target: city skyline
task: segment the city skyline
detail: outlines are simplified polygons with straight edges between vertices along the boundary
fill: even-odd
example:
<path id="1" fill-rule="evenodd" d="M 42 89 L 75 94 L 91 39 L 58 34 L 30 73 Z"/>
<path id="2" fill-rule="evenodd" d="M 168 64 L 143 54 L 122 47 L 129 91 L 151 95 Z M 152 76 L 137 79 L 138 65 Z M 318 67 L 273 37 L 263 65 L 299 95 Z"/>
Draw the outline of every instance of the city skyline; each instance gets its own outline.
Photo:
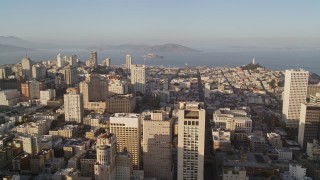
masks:
<path id="1" fill-rule="evenodd" d="M 36 0 L 26 2 L 8 1 L 1 2 L 0 19 L 3 25 L 0 31 L 0 35 L 7 36 L 16 36 L 30 41 L 75 44 L 116 44 L 131 43 L 158 44 L 172 42 L 203 48 L 216 43 L 223 43 L 230 44 L 242 42 L 252 44 L 277 44 L 281 41 L 284 46 L 294 43 L 298 44 L 301 42 L 319 45 L 320 33 L 320 25 L 316 22 L 320 14 L 317 8 L 320 4 L 316 1 L 301 2 L 297 1 L 273 1 L 257 2 L 249 0 L 239 2 L 235 1 L 224 2 L 210 1 L 195 2 L 189 1 L 170 1 L 152 2 L 143 0 L 134 2 L 126 1 L 98 1 L 94 3 L 85 1 L 58 1 L 42 3 Z"/>

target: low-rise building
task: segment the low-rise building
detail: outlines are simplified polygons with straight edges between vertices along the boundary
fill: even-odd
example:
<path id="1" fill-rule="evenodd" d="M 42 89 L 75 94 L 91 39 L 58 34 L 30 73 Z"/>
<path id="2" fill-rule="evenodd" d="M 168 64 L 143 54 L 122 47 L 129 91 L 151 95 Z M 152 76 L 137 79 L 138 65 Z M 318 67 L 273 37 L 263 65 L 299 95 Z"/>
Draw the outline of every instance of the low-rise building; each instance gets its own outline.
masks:
<path id="1" fill-rule="evenodd" d="M 218 129 L 214 128 L 213 130 L 212 128 L 213 144 L 213 150 L 216 151 L 229 151 L 231 148 L 231 139 L 230 141 L 231 133 L 229 131 L 225 131 Z"/>
<path id="2" fill-rule="evenodd" d="M 249 180 L 249 176 L 246 175 L 246 169 L 243 167 L 235 167 L 233 168 L 225 168 L 223 171 L 223 180 Z"/>
<path id="3" fill-rule="evenodd" d="M 107 104 L 108 112 L 113 113 L 130 113 L 134 111 L 136 104 L 136 100 L 135 96 L 131 94 L 126 94 L 128 95 L 115 95 L 111 97 L 107 100 Z"/>
<path id="4" fill-rule="evenodd" d="M 9 89 L 7 90 L 1 90 L 0 93 L 0 105 L 7 106 L 11 107 L 17 105 L 18 101 L 19 103 L 20 92 L 16 89 Z"/>
<path id="5" fill-rule="evenodd" d="M 273 147 L 283 148 L 282 147 L 282 143 L 281 136 L 279 134 L 272 132 L 271 133 L 267 133 L 267 137 L 268 141 L 272 146 Z"/>

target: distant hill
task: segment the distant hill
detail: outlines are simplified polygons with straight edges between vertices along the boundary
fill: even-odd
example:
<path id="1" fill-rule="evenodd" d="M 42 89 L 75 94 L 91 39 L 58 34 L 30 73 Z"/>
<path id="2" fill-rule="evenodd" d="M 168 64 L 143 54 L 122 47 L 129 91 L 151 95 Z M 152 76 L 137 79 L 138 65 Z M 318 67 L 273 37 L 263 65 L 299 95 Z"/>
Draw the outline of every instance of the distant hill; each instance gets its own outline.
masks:
<path id="1" fill-rule="evenodd" d="M 259 64 L 254 64 L 250 63 L 250 64 L 245 65 L 240 68 L 243 70 L 256 70 L 257 68 L 261 68 L 263 67 Z"/>
<path id="2" fill-rule="evenodd" d="M 126 44 L 115 46 L 106 46 L 102 47 L 102 49 L 113 50 L 122 50 L 132 52 L 142 52 L 146 53 L 167 52 L 181 52 L 179 53 L 188 52 L 201 52 L 199 51 L 182 45 L 169 43 L 168 44 L 158 45 L 148 46 L 150 45 L 142 45 L 130 44 Z"/>
<path id="3" fill-rule="evenodd" d="M 8 45 L 2 44 L 0 44 L 0 50 L 1 54 L 3 52 L 10 52 L 19 51 L 23 51 L 26 49 L 21 47 Z"/>
<path id="4" fill-rule="evenodd" d="M 54 48 L 58 46 L 52 44 L 46 43 L 36 43 L 28 41 L 25 40 L 14 36 L 0 36 L 0 44 L 4 45 L 20 47 L 26 49 L 24 48 L 31 49 L 37 49 L 50 48 Z"/>

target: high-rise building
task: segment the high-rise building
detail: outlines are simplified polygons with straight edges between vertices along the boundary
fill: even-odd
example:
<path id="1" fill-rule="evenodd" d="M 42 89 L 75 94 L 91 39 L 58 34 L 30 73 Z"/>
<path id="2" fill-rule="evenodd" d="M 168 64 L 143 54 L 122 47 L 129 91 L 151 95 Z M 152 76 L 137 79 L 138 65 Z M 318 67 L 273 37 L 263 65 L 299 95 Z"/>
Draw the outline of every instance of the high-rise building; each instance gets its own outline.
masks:
<path id="1" fill-rule="evenodd" d="M 68 87 L 72 87 L 76 84 L 77 78 L 77 70 L 76 68 L 71 66 L 68 66 L 64 68 L 63 75 L 64 73 L 64 78 L 65 82 Z"/>
<path id="2" fill-rule="evenodd" d="M 131 85 L 133 86 L 133 90 L 135 93 L 140 92 L 143 94 L 147 93 L 146 92 L 146 69 L 145 65 L 131 65 Z"/>
<path id="3" fill-rule="evenodd" d="M 115 179 L 116 173 L 116 165 L 117 145 L 117 140 L 115 134 L 110 133 L 106 133 L 101 135 L 97 138 L 97 145 L 96 150 L 97 162 L 94 166 L 94 170 L 95 178 L 97 180 L 106 180 Z"/>
<path id="4" fill-rule="evenodd" d="M 21 86 L 22 96 L 21 94 L 22 100 L 26 101 L 36 99 L 40 99 L 40 91 L 44 90 L 45 88 L 43 83 L 38 81 L 32 80 L 34 81 L 29 81 L 25 83 L 22 83 Z"/>
<path id="5" fill-rule="evenodd" d="M 298 136 L 298 142 L 300 146 L 304 150 L 306 150 L 307 143 L 312 143 L 314 139 L 319 140 L 320 138 L 320 103 L 302 103 L 301 105 L 300 118 Z"/>
<path id="6" fill-rule="evenodd" d="M 22 137 L 23 145 L 23 149 L 25 153 L 29 154 L 33 157 L 37 155 L 39 151 L 38 141 L 38 137 L 36 136 L 31 135 L 29 136 Z"/>
<path id="7" fill-rule="evenodd" d="M 22 68 L 22 73 L 24 76 L 26 80 L 30 80 L 31 78 L 31 70 L 33 62 L 32 61 L 29 57 L 25 56 L 27 57 L 22 58 L 21 62 Z"/>
<path id="8" fill-rule="evenodd" d="M 110 132 L 117 135 L 117 151 L 122 152 L 125 148 L 132 156 L 132 161 L 133 169 L 135 170 L 139 170 L 140 168 L 141 154 L 140 156 L 141 144 L 141 118 L 140 114 L 126 113 L 114 113 L 110 118 Z"/>
<path id="9" fill-rule="evenodd" d="M 65 121 L 67 121 L 81 123 L 82 121 L 84 111 L 83 110 L 83 95 L 77 92 L 79 91 L 75 88 L 70 88 L 68 89 L 67 90 L 67 94 L 64 95 L 64 105 L 65 117 Z"/>
<path id="10" fill-rule="evenodd" d="M 125 149 L 124 151 L 117 153 L 116 160 L 116 180 L 126 180 L 131 179 L 133 171 L 132 169 L 132 165 L 131 156 L 129 152 Z"/>
<path id="11" fill-rule="evenodd" d="M 61 68 L 65 66 L 65 62 L 63 58 L 62 59 L 60 52 L 57 56 L 57 67 L 60 67 Z"/>
<path id="12" fill-rule="evenodd" d="M 8 78 L 9 75 L 11 75 L 11 69 L 9 67 L 5 66 L 0 66 L 0 79 L 4 79 Z"/>
<path id="13" fill-rule="evenodd" d="M 110 58 L 106 58 L 105 61 L 104 59 L 102 65 L 108 67 L 112 66 L 111 65 L 111 59 Z"/>
<path id="14" fill-rule="evenodd" d="M 144 169 L 145 177 L 160 179 L 164 179 L 168 180 L 173 179 L 172 148 L 172 133 L 173 121 L 167 117 L 165 111 L 153 111 L 150 115 L 146 116 L 143 121 L 143 140 L 142 144 L 143 152 L 143 165 Z"/>
<path id="15" fill-rule="evenodd" d="M 79 87 L 80 85 L 80 93 L 82 93 L 83 94 L 84 108 L 93 110 L 96 109 L 106 109 L 106 102 L 108 95 L 108 83 L 106 79 L 98 74 L 89 74 L 84 81 L 80 82 Z"/>
<path id="16" fill-rule="evenodd" d="M 111 79 L 113 80 L 109 80 L 108 89 L 110 97 L 111 96 L 117 94 L 127 94 L 128 92 L 128 85 L 127 81 L 120 80 L 116 79 Z"/>
<path id="17" fill-rule="evenodd" d="M 36 80 L 40 80 L 46 77 L 46 70 L 44 66 L 37 64 L 35 65 L 33 65 L 32 68 L 32 78 Z"/>
<path id="18" fill-rule="evenodd" d="M 178 159 L 177 176 L 178 180 L 182 180 L 186 179 L 193 180 L 203 180 L 204 166 L 204 160 L 205 138 L 205 110 L 201 108 L 200 103 L 192 102 L 187 103 L 181 103 L 180 108 L 178 112 Z"/>
<path id="19" fill-rule="evenodd" d="M 301 69 L 297 70 L 286 70 L 285 73 L 285 80 L 283 96 L 282 118 L 282 120 L 286 123 L 286 127 L 291 128 L 298 128 L 300 115 L 301 103 L 305 103 L 306 99 L 308 84 L 308 80 L 309 72 Z"/>
<path id="20" fill-rule="evenodd" d="M 97 51 L 90 51 L 89 59 L 86 61 L 86 66 L 91 67 L 96 67 L 98 65 L 97 60 Z"/>
<path id="21" fill-rule="evenodd" d="M 131 69 L 132 61 L 132 56 L 130 55 L 126 55 L 125 67 L 128 71 L 129 70 Z"/>

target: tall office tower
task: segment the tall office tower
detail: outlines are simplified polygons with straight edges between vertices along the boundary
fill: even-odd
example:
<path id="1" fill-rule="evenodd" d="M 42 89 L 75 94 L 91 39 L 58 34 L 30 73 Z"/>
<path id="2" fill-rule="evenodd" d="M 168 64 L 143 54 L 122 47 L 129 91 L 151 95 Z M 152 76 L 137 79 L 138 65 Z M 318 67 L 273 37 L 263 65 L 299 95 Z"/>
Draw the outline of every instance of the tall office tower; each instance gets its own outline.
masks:
<path id="1" fill-rule="evenodd" d="M 96 67 L 98 65 L 97 60 L 97 51 L 90 51 L 90 55 L 89 59 L 91 63 L 91 67 Z"/>
<path id="2" fill-rule="evenodd" d="M 181 103 L 180 108 L 178 112 L 178 161 L 177 174 L 178 180 L 182 180 L 186 179 L 193 180 L 203 180 L 204 166 L 204 160 L 205 138 L 205 110 L 201 108 L 200 103 L 192 102 L 194 103 Z"/>
<path id="3" fill-rule="evenodd" d="M 57 67 L 60 67 L 61 68 L 65 66 L 65 61 L 63 57 L 62 59 L 60 52 L 57 56 Z"/>
<path id="4" fill-rule="evenodd" d="M 131 70 L 132 60 L 132 56 L 130 55 L 126 55 L 126 58 L 125 67 L 127 70 Z"/>
<path id="5" fill-rule="evenodd" d="M 283 96 L 282 118 L 282 120 L 286 123 L 286 127 L 291 128 L 298 128 L 300 115 L 301 103 L 304 103 L 306 100 L 308 81 L 309 72 L 301 69 L 297 70 L 286 70 L 285 73 L 285 80 Z"/>
<path id="6" fill-rule="evenodd" d="M 143 94 L 147 93 L 146 92 L 146 78 L 145 80 L 146 74 L 145 69 L 146 69 L 145 65 L 131 65 L 131 84 L 133 87 L 134 93 L 141 92 Z"/>
<path id="7" fill-rule="evenodd" d="M 305 151 L 306 149 L 307 143 L 312 143 L 314 139 L 319 140 L 320 140 L 320 103 L 302 103 L 301 105 L 300 118 L 299 127 L 298 138 L 298 142 L 301 148 Z"/>
<path id="8" fill-rule="evenodd" d="M 165 111 L 153 111 L 150 116 L 146 116 L 143 121 L 143 140 L 142 144 L 143 152 L 143 165 L 144 169 L 145 177 L 168 180 L 173 179 L 172 149 L 172 133 L 173 121 L 166 116 Z"/>
<path id="9" fill-rule="evenodd" d="M 67 90 L 67 94 L 64 95 L 64 105 L 65 117 L 65 121 L 80 123 L 82 122 L 83 114 L 84 114 L 83 105 L 83 95 L 77 92 L 79 91 L 75 88 L 70 88 L 68 89 Z"/>
<path id="10" fill-rule="evenodd" d="M 36 80 L 40 80 L 46 77 L 46 70 L 44 66 L 37 64 L 35 65 L 33 65 L 32 68 L 32 78 Z"/>
<path id="11" fill-rule="evenodd" d="M 117 138 L 117 151 L 122 152 L 125 148 L 132 156 L 132 160 L 133 170 L 139 170 L 140 168 L 140 163 L 141 159 L 140 155 L 141 145 L 141 119 L 140 114 L 126 113 L 114 113 L 110 118 L 110 132 L 116 134 Z"/>
<path id="12" fill-rule="evenodd" d="M 26 80 L 30 80 L 31 78 L 31 74 L 32 68 L 31 70 L 32 66 L 32 62 L 30 58 L 26 56 L 27 57 L 22 58 L 21 62 L 22 68 L 22 73 Z"/>
<path id="13" fill-rule="evenodd" d="M 38 141 L 38 137 L 37 136 L 29 135 L 31 136 L 26 136 L 22 137 L 23 145 L 23 151 L 28 154 L 29 154 L 33 157 L 37 155 L 39 151 Z"/>
<path id="14" fill-rule="evenodd" d="M 80 82 L 79 87 L 80 85 L 80 91 L 83 95 L 84 107 L 86 109 L 96 109 L 97 107 L 97 103 L 102 103 L 100 108 L 102 109 L 106 109 L 106 102 L 108 95 L 108 83 L 106 79 L 98 74 L 89 74 L 84 81 Z M 94 102 L 95 105 L 91 104 Z"/>
<path id="15" fill-rule="evenodd" d="M 97 138 L 97 144 L 96 151 L 97 161 L 94 167 L 95 180 L 110 180 L 115 179 L 116 173 L 116 165 L 117 145 L 117 140 L 115 134 L 110 133 L 106 133 L 101 135 Z"/>
<path id="16" fill-rule="evenodd" d="M 111 59 L 109 58 L 107 58 L 103 60 L 102 65 L 108 67 L 112 66 L 111 65 Z"/>
<path id="17" fill-rule="evenodd" d="M 30 81 L 21 84 L 21 96 L 24 101 L 36 99 L 40 99 L 40 91 L 44 90 L 45 88 L 43 83 L 38 81 L 32 80 L 34 81 Z"/>
<path id="18" fill-rule="evenodd" d="M 78 58 L 77 59 L 77 55 L 73 54 L 69 57 L 68 61 L 70 66 L 76 67 Z"/>
<path id="19" fill-rule="evenodd" d="M 72 87 L 75 86 L 75 85 L 77 81 L 77 70 L 76 68 L 71 66 L 68 66 L 64 68 L 63 72 L 64 76 L 64 80 L 66 84 L 68 87 Z"/>

